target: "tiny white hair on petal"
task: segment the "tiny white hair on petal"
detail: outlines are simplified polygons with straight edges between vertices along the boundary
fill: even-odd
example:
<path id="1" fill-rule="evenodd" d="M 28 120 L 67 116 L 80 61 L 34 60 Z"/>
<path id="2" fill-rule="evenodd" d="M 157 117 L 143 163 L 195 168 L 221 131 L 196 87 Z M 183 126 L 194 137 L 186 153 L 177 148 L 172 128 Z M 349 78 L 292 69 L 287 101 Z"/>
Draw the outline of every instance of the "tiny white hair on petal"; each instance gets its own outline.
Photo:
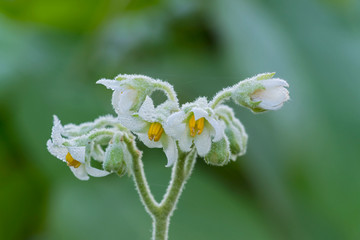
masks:
<path id="1" fill-rule="evenodd" d="M 163 146 L 164 152 L 167 157 L 168 161 L 166 167 L 168 167 L 172 166 L 177 159 L 178 157 L 178 152 L 176 144 L 176 141 L 172 138 L 168 136 L 164 135 L 161 139 L 160 141 L 161 141 Z"/>
<path id="2" fill-rule="evenodd" d="M 146 98 L 141 107 L 140 108 L 138 113 L 141 118 L 148 122 L 152 122 L 156 121 L 156 114 L 157 116 L 155 109 L 153 101 L 149 96 L 146 96 Z"/>
<path id="3" fill-rule="evenodd" d="M 61 134 L 63 130 L 63 127 L 59 119 L 55 114 L 53 117 L 53 125 L 51 135 L 52 140 L 55 145 L 61 145 L 64 141 L 63 136 L 62 138 Z"/>
<path id="4" fill-rule="evenodd" d="M 261 80 L 260 80 L 262 85 L 266 88 L 276 87 L 279 86 L 285 87 L 289 87 L 288 83 L 284 80 L 277 78 L 273 78 L 275 79 Z"/>
<path id="5" fill-rule="evenodd" d="M 211 142 L 210 131 L 208 128 L 204 128 L 202 133 L 194 138 L 194 143 L 198 152 L 199 156 L 204 157 L 210 150 L 211 146 Z"/>
<path id="6" fill-rule="evenodd" d="M 83 164 L 81 164 L 78 168 L 70 167 L 71 170 L 76 177 L 81 180 L 89 180 L 89 177 L 85 168 L 85 165 Z"/>
<path id="7" fill-rule="evenodd" d="M 105 87 L 109 89 L 114 90 L 120 87 L 121 86 L 121 82 L 120 81 L 105 79 L 101 79 L 97 81 L 96 84 L 101 84 L 105 86 Z"/>
<path id="8" fill-rule="evenodd" d="M 174 113 L 168 117 L 168 119 L 164 122 L 163 126 L 164 130 L 168 135 L 178 139 L 181 134 L 185 131 L 186 125 L 187 124 L 183 123 L 185 117 L 185 113 L 183 111 L 179 111 L 179 112 Z"/>
<path id="9" fill-rule="evenodd" d="M 209 123 L 213 128 L 215 132 L 214 135 L 213 142 L 216 142 L 222 139 L 224 135 L 224 132 L 225 126 L 218 121 L 213 118 L 209 117 L 207 118 L 206 118 Z"/>
<path id="10" fill-rule="evenodd" d="M 47 148 L 50 153 L 51 154 L 57 158 L 65 162 L 66 161 L 65 159 L 66 155 L 68 152 L 67 148 L 61 145 L 60 146 L 56 145 L 49 139 L 47 142 Z"/>
<path id="11" fill-rule="evenodd" d="M 206 118 L 209 116 L 208 112 L 207 112 L 201 108 L 195 107 L 191 110 L 194 114 L 195 120 L 197 120 L 203 117 Z"/>
<path id="12" fill-rule="evenodd" d="M 252 100 L 256 102 L 260 101 L 259 107 L 270 110 L 277 110 L 281 108 L 284 102 L 288 100 L 289 98 L 289 94 L 288 90 L 281 86 L 278 86 L 274 87 L 268 88 L 264 90 L 262 89 L 257 91 L 251 96 Z"/>
<path id="13" fill-rule="evenodd" d="M 86 150 L 85 146 L 81 147 L 67 147 L 68 151 L 73 158 L 74 159 L 79 162 L 81 163 L 85 163 L 85 150 Z"/>
<path id="14" fill-rule="evenodd" d="M 96 177 L 101 177 L 106 176 L 111 173 L 103 170 L 100 170 L 90 166 L 91 165 L 86 164 L 85 167 L 87 173 L 91 176 Z"/>
<path id="15" fill-rule="evenodd" d="M 145 131 L 145 130 L 149 124 L 149 123 L 146 122 L 136 117 L 130 116 L 119 116 L 118 119 L 121 124 L 130 130 L 134 132 L 140 132 Z"/>
<path id="16" fill-rule="evenodd" d="M 150 140 L 147 133 L 136 133 L 138 137 L 147 147 L 152 148 L 162 148 L 162 144 L 161 141 L 156 141 L 158 142 Z M 161 138 L 164 137 L 163 135 Z"/>
<path id="17" fill-rule="evenodd" d="M 191 149 L 192 144 L 193 140 L 193 139 L 190 135 L 189 131 L 186 131 L 189 129 L 185 129 L 181 135 L 179 137 L 178 141 L 180 149 L 185 152 L 189 152 Z"/>
<path id="18" fill-rule="evenodd" d="M 112 104 L 115 110 L 118 114 L 119 115 L 126 115 L 130 114 L 130 109 L 134 104 L 138 94 L 137 90 L 133 89 L 116 89 L 113 94 L 112 99 Z"/>

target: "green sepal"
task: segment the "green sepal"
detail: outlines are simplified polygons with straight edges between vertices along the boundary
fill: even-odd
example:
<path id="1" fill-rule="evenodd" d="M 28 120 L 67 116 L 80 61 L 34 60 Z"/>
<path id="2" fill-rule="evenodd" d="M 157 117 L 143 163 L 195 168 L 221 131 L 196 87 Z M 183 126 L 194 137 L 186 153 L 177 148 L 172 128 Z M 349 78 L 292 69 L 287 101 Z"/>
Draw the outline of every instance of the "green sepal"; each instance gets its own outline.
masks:
<path id="1" fill-rule="evenodd" d="M 231 158 L 232 160 L 236 160 L 236 158 L 245 154 L 246 152 L 248 137 L 244 127 L 240 121 L 236 118 L 234 113 L 232 109 L 226 106 L 222 105 L 219 105 L 215 110 L 216 114 L 218 115 L 220 120 L 222 120 L 225 124 L 225 134 L 227 137 L 229 141 L 231 154 Z"/>
<path id="2" fill-rule="evenodd" d="M 127 149 L 127 147 L 122 138 L 123 136 L 120 134 L 116 134 L 111 141 L 106 149 L 105 154 L 103 165 L 104 170 L 117 173 L 120 177 L 127 173 L 130 173 L 131 159 L 128 159 L 130 155 Z"/>
<path id="3" fill-rule="evenodd" d="M 212 143 L 211 148 L 209 152 L 204 158 L 204 159 L 207 164 L 218 166 L 222 166 L 228 163 L 230 159 L 230 153 L 229 142 L 226 136 L 220 140 Z"/>

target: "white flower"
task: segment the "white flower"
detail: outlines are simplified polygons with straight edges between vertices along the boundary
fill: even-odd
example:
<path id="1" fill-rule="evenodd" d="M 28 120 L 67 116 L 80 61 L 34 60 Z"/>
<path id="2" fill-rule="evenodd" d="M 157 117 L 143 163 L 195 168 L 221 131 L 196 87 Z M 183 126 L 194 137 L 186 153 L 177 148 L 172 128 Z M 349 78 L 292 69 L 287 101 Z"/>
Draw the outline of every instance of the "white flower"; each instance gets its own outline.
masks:
<path id="1" fill-rule="evenodd" d="M 194 143 L 198 153 L 202 157 L 206 155 L 210 150 L 212 142 L 216 142 L 222 139 L 224 135 L 224 127 L 215 117 L 213 110 L 209 107 L 206 98 L 200 98 L 193 103 L 190 103 L 183 105 L 182 110 L 171 115 L 167 120 L 164 126 L 165 131 L 171 136 L 178 140 L 179 146 L 181 150 L 187 152 L 191 150 L 192 143 Z"/>
<path id="2" fill-rule="evenodd" d="M 54 124 L 52 129 L 51 138 L 47 142 L 47 147 L 50 153 L 54 156 L 63 161 L 67 163 L 71 170 L 78 179 L 83 180 L 88 180 L 89 178 L 88 174 L 95 177 L 100 177 L 105 176 L 110 173 L 106 171 L 99 170 L 90 166 L 90 159 L 86 159 L 86 146 L 64 146 L 68 143 L 72 141 L 70 140 L 64 139 L 61 134 L 63 131 L 63 127 L 60 122 L 56 115 L 54 117 Z"/>
<path id="3" fill-rule="evenodd" d="M 152 93 L 157 90 L 164 92 L 168 99 L 174 102 L 178 102 L 175 91 L 174 92 L 173 88 L 169 83 L 154 79 L 143 75 L 139 75 L 119 74 L 114 80 L 102 79 L 96 82 L 99 84 L 103 84 L 108 88 L 114 90 L 112 98 L 112 104 L 115 110 L 119 116 L 128 115 L 138 111 L 146 98 L 146 96 L 151 96 Z"/>
<path id="4" fill-rule="evenodd" d="M 289 87 L 288 83 L 284 80 L 277 78 L 272 78 L 276 73 L 262 73 L 245 80 L 241 81 L 237 84 L 230 88 L 232 92 L 231 97 L 234 101 L 236 103 L 250 109 L 254 112 L 263 112 L 269 110 L 276 110 L 280 109 L 285 101 L 289 100 L 289 91 L 284 87 Z"/>
<path id="5" fill-rule="evenodd" d="M 138 90 L 137 90 L 126 84 L 123 84 L 123 82 L 116 80 L 112 80 L 102 79 L 96 82 L 99 84 L 102 84 L 108 88 L 109 89 L 114 90 L 112 98 L 112 104 L 114 108 L 118 115 L 125 115 L 130 113 L 130 110 L 136 102 L 138 95 Z"/>
<path id="6" fill-rule="evenodd" d="M 155 108 L 155 107 L 151 98 L 147 96 L 144 102 L 137 113 L 131 115 L 119 116 L 120 123 L 136 134 L 141 141 L 149 148 L 163 148 L 168 160 L 166 167 L 171 166 L 178 157 L 178 153 L 175 140 L 169 136 L 163 127 L 164 122 L 171 113 L 177 109 L 177 103 L 167 101 L 160 105 Z"/>
<path id="7" fill-rule="evenodd" d="M 260 102 L 257 107 L 267 110 L 276 110 L 280 109 L 283 105 L 283 103 L 289 100 L 289 93 L 287 89 L 284 87 L 289 87 L 288 83 L 281 79 L 276 78 L 272 79 L 258 80 L 258 82 L 262 85 L 263 89 L 258 89 L 253 92 L 250 96 L 251 100 L 255 102 Z"/>

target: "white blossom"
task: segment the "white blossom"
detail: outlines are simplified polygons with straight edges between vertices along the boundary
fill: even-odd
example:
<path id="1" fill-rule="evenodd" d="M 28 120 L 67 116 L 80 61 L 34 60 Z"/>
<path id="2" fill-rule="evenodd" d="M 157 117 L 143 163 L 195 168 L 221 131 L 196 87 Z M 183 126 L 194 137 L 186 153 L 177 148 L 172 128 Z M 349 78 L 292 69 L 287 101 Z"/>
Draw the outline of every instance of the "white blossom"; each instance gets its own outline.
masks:
<path id="1" fill-rule="evenodd" d="M 70 169 L 78 179 L 83 180 L 88 180 L 90 175 L 96 177 L 100 177 L 105 176 L 109 174 L 109 172 L 97 169 L 90 166 L 90 159 L 87 159 L 87 150 L 86 146 L 71 146 L 71 139 L 69 140 L 62 137 L 63 127 L 60 122 L 57 116 L 54 116 L 54 124 L 52 128 L 51 138 L 47 142 L 47 146 L 48 150 L 51 154 L 64 162 L 66 162 Z"/>
<path id="2" fill-rule="evenodd" d="M 256 102 L 260 102 L 258 106 L 260 108 L 267 110 L 276 110 L 280 109 L 283 105 L 283 103 L 289 100 L 289 93 L 287 89 L 284 87 L 289 87 L 288 83 L 281 79 L 276 78 L 272 79 L 260 80 L 259 81 L 264 89 L 258 89 L 253 92 L 250 97 L 252 101 Z"/>
<path id="3" fill-rule="evenodd" d="M 167 167 L 171 166 L 176 160 L 178 156 L 177 146 L 175 141 L 172 137 L 168 136 L 167 132 L 163 128 L 164 122 L 167 118 L 173 111 L 177 109 L 177 103 L 167 101 L 160 105 L 155 108 L 155 107 L 151 98 L 147 96 L 144 102 L 137 113 L 129 115 L 119 116 L 120 123 L 136 134 L 141 141 L 149 148 L 163 148 L 168 160 Z"/>
<path id="4" fill-rule="evenodd" d="M 224 127 L 222 123 L 218 121 L 212 109 L 208 105 L 206 98 L 200 98 L 193 103 L 184 104 L 180 111 L 173 114 L 168 118 L 164 127 L 165 131 L 171 136 L 178 140 L 179 146 L 181 150 L 186 152 L 190 151 L 193 143 L 194 143 L 198 153 L 202 157 L 206 155 L 210 150 L 212 142 L 216 142 L 222 139 L 224 135 Z"/>
<path id="5" fill-rule="evenodd" d="M 126 84 L 123 84 L 123 82 L 116 80 L 112 80 L 102 79 L 96 82 L 99 84 L 102 84 L 108 88 L 112 90 L 114 90 L 112 98 L 112 104 L 114 108 L 114 109 L 118 115 L 123 115 L 130 114 L 130 110 L 136 102 L 138 94 L 138 90 L 137 90 Z"/>
<path id="6" fill-rule="evenodd" d="M 269 110 L 276 110 L 280 109 L 283 105 L 283 103 L 289 100 L 289 93 L 286 87 L 289 87 L 288 83 L 284 80 L 277 78 L 272 78 L 276 73 L 262 73 L 245 80 L 241 81 L 237 84 L 230 88 L 231 92 L 231 97 L 234 101 L 236 103 L 249 108 L 254 112 L 263 112 Z"/>

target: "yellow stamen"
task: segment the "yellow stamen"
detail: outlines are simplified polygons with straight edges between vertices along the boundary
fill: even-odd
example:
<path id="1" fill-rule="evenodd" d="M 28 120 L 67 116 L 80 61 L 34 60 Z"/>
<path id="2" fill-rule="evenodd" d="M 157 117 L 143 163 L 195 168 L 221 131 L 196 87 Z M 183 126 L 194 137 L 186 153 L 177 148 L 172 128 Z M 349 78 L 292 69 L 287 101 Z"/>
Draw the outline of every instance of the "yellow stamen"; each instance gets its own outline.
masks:
<path id="1" fill-rule="evenodd" d="M 196 127 L 198 136 L 199 135 L 203 132 L 204 126 L 204 124 L 205 118 L 203 117 L 201 118 L 196 121 Z"/>
<path id="2" fill-rule="evenodd" d="M 161 124 L 157 122 L 155 122 L 151 124 L 149 129 L 148 134 L 149 140 L 157 142 L 158 141 L 159 141 L 163 132 L 163 129 Z"/>
<path id="3" fill-rule="evenodd" d="M 203 132 L 204 126 L 204 124 L 205 118 L 203 117 L 195 121 L 195 118 L 193 113 L 189 121 L 190 136 L 195 137 L 197 133 L 199 135 Z"/>
<path id="4" fill-rule="evenodd" d="M 195 137 L 196 133 L 196 129 L 195 128 L 196 123 L 194 115 L 192 113 L 191 119 L 190 117 L 189 123 L 190 135 L 193 137 Z"/>
<path id="5" fill-rule="evenodd" d="M 152 136 L 153 129 L 155 124 L 153 122 L 150 126 L 149 130 L 148 131 L 148 138 L 151 140 L 153 140 L 153 134 Z"/>
<path id="6" fill-rule="evenodd" d="M 154 141 L 156 142 L 160 140 L 158 139 L 160 139 L 163 132 L 164 131 L 162 127 L 161 126 L 159 131 L 155 136 Z"/>
<path id="7" fill-rule="evenodd" d="M 78 168 L 81 164 L 81 163 L 73 158 L 69 152 L 68 152 L 65 158 L 66 158 L 67 164 L 69 166 L 73 166 L 71 167 Z"/>

